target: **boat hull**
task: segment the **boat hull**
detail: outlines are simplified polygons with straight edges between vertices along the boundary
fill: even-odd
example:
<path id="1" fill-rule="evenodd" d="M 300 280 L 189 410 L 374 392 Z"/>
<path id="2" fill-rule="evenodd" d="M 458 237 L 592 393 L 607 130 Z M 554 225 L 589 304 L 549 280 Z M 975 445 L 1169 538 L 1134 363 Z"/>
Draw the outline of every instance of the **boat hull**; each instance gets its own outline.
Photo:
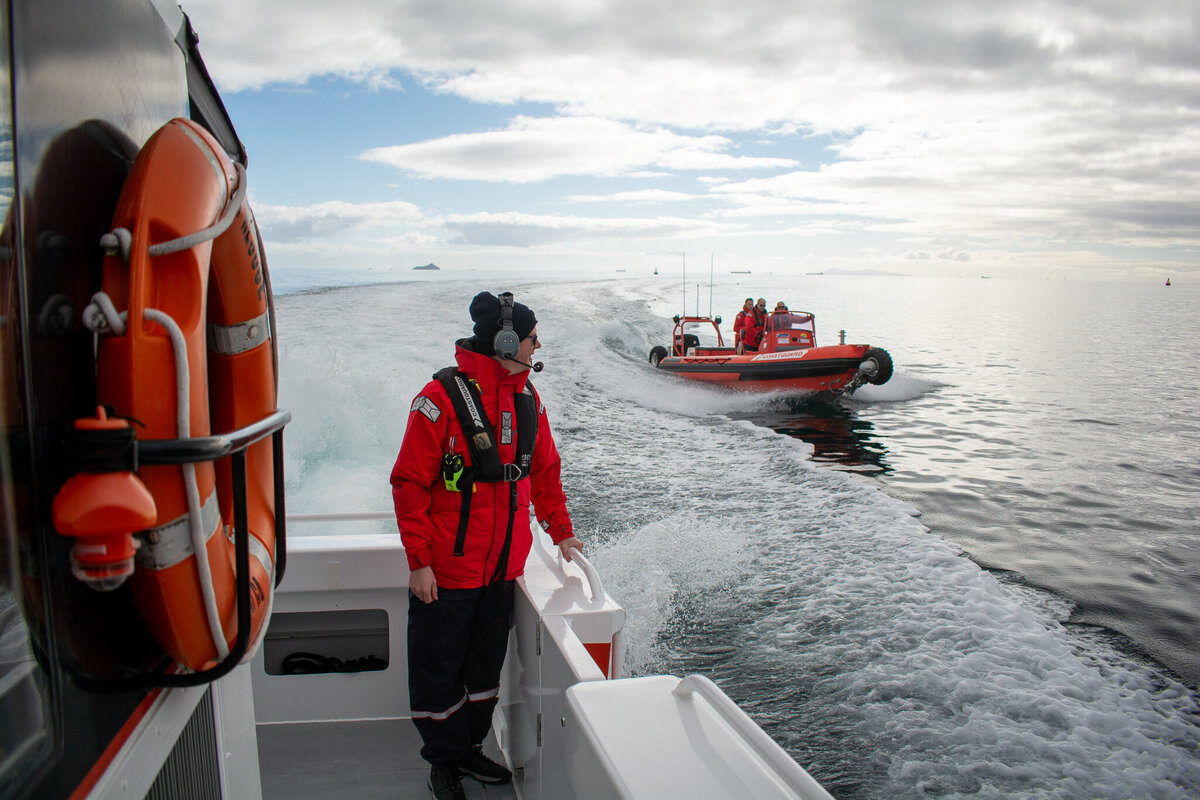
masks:
<path id="1" fill-rule="evenodd" d="M 742 391 L 814 393 L 840 393 L 857 375 L 869 347 L 865 345 L 837 345 L 776 353 L 754 353 L 738 355 L 731 352 L 715 352 L 700 350 L 694 355 L 665 357 L 658 364 L 659 369 L 689 379 Z"/>

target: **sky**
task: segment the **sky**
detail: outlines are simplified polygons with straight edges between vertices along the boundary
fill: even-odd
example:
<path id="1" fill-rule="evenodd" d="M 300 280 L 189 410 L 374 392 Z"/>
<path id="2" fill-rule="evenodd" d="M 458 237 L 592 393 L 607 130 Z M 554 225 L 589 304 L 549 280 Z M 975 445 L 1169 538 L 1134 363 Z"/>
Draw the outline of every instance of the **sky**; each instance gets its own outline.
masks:
<path id="1" fill-rule="evenodd" d="M 780 274 L 851 271 L 922 275 L 1200 281 L 1200 4 L 1192 0 L 1008 0 L 997 2 L 862 0 L 519 0 L 456 2 L 449 0 L 182 0 L 200 39 L 200 49 L 249 154 L 250 196 L 273 269 L 405 269 L 430 262 L 452 269 L 678 270 L 683 265 Z"/>

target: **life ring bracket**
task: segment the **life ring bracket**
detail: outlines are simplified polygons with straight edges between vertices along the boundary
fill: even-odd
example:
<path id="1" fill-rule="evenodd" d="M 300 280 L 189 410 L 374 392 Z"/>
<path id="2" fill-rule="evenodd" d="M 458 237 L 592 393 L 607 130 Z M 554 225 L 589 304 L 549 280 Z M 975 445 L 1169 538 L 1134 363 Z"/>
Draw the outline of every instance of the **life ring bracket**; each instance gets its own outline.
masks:
<path id="1" fill-rule="evenodd" d="M 243 450 L 281 429 L 292 419 L 291 411 L 280 409 L 272 414 L 252 424 L 228 433 L 182 439 L 136 440 L 139 463 L 147 465 L 165 465 L 217 460 L 239 450 Z"/>

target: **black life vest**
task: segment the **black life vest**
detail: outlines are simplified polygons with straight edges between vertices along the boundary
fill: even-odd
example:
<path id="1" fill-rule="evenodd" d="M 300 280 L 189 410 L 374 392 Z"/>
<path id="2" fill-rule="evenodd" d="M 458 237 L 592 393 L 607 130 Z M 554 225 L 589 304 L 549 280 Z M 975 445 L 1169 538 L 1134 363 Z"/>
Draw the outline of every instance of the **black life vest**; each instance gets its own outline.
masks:
<path id="1" fill-rule="evenodd" d="M 759 347 L 765 335 L 768 316 L 764 310 L 760 310 L 757 305 L 753 309 L 756 329 L 755 340 L 752 344 L 755 348 Z"/>
<path id="2" fill-rule="evenodd" d="M 432 376 L 444 386 L 466 441 L 471 463 L 463 467 L 461 476 L 456 481 L 457 490 L 461 493 L 460 519 L 453 552 L 454 556 L 463 556 L 471 503 L 475 482 L 508 482 L 510 486 L 510 509 L 505 542 L 492 580 L 502 577 L 506 570 L 517 506 L 517 482 L 529 475 L 538 428 L 538 400 L 531 384 L 527 380 L 523 390 L 514 396 L 514 412 L 502 411 L 500 423 L 500 442 L 508 445 L 516 435 L 516 462 L 503 463 L 498 452 L 496 433 L 482 405 L 482 399 L 476 385 L 456 367 L 446 367 Z"/>

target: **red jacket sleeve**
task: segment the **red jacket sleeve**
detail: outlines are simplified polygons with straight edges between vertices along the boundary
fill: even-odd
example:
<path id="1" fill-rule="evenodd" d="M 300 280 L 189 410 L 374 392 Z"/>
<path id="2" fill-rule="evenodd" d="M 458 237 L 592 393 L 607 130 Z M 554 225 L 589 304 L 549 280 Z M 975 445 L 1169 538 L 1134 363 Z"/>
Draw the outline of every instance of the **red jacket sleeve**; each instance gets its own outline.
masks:
<path id="1" fill-rule="evenodd" d="M 430 491 L 441 472 L 442 443 L 446 438 L 449 420 L 453 418 L 448 397 L 431 389 L 437 384 L 429 384 L 413 402 L 399 453 L 390 477 L 397 522 L 411 570 L 432 565 L 431 544 L 435 529 L 430 516 Z"/>
<path id="2" fill-rule="evenodd" d="M 543 525 L 555 544 L 573 536 L 573 528 L 566 505 L 566 500 L 561 481 L 561 462 L 544 407 L 538 397 L 538 432 L 531 467 L 531 497 L 536 517 Z"/>

